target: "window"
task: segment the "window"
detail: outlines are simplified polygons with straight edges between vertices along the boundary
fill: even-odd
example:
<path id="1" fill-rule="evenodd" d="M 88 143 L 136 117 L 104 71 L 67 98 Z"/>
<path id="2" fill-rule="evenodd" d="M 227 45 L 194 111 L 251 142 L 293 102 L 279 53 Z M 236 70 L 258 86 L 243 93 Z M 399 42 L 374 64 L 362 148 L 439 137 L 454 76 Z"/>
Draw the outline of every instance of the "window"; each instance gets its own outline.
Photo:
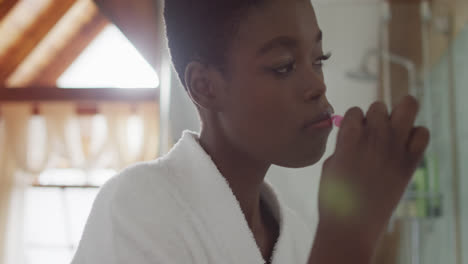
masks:
<path id="1" fill-rule="evenodd" d="M 57 86 L 65 88 L 154 88 L 159 86 L 159 80 L 156 72 L 128 40 L 119 30 L 115 25 L 109 25 L 103 31 L 83 52 L 67 70 L 63 74 L 57 81 Z"/>
<path id="2" fill-rule="evenodd" d="M 26 264 L 57 264 L 70 263 L 75 252 L 95 198 L 101 185 L 111 177 L 116 172 L 111 170 L 99 170 L 86 174 L 80 170 L 68 169 L 54 169 L 46 171 L 40 175 L 39 180 L 40 184 L 52 186 L 65 185 L 75 186 L 77 187 L 31 187 L 26 191 L 25 202 L 25 222 Z M 93 185 L 85 188 L 76 186 L 83 185 L 87 183 Z"/>
<path id="3" fill-rule="evenodd" d="M 48 169 L 41 174 L 37 184 L 27 189 L 25 197 L 25 250 L 26 264 L 57 264 L 70 263 L 75 253 L 94 200 L 101 186 L 117 172 L 103 169 L 86 172 L 82 170 L 70 168 L 62 168 L 58 169 Z M 59 79 L 56 84 L 62 88 L 155 88 L 159 86 L 159 80 L 157 74 L 119 30 L 116 26 L 110 25 L 91 43 Z M 134 116 L 129 119 L 128 133 L 132 135 L 142 135 L 142 121 L 140 117 Z M 142 136 L 129 137 L 129 152 L 135 152 L 142 143 Z M 92 120 L 96 119 L 101 126 L 105 122 L 96 115 Z M 99 132 L 104 132 L 105 128 L 99 128 Z"/>

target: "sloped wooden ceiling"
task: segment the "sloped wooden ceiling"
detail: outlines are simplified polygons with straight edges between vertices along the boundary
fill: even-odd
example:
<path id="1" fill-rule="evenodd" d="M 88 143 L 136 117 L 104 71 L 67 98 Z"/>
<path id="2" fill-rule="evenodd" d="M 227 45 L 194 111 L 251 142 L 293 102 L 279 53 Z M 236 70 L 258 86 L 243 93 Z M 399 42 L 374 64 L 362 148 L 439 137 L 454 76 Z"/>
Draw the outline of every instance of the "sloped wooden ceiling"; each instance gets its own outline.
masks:
<path id="1" fill-rule="evenodd" d="M 164 44 L 164 35 L 162 19 L 162 1 L 152 0 L 97 0 L 98 8 L 92 0 L 0 0 L 0 87 L 55 86 L 56 81 L 86 47 L 102 30 L 109 22 L 107 17 L 112 20 L 143 55 L 154 68 L 158 71 Z"/>
<path id="2" fill-rule="evenodd" d="M 53 86 L 58 78 L 86 47 L 101 31 L 109 23 L 107 18 L 117 25 L 120 29 L 157 71 L 165 48 L 163 18 L 162 20 L 163 0 L 95 0 L 99 8 L 90 0 L 0 0 L 0 87 L 21 87 L 39 85 Z M 443 13 L 451 14 L 453 28 L 452 37 L 468 22 L 468 0 L 430 0 L 435 15 Z M 434 50 L 439 50 L 438 54 L 443 52 L 449 43 L 442 37 L 436 35 L 431 42 Z M 393 4 L 415 4 L 422 0 L 388 0 Z M 344 4 L 348 1 L 342 0 Z"/>
<path id="3" fill-rule="evenodd" d="M 17 4 L 18 0 L 0 0 L 0 21 L 8 14 L 13 7 Z"/>
<path id="4" fill-rule="evenodd" d="M 6 31 L 13 31 L 15 36 L 15 41 L 6 44 L 1 51 L 0 56 L 0 83 L 5 83 L 7 79 L 17 68 L 21 63 L 30 53 L 44 38 L 53 27 L 60 20 L 77 0 L 61 0 L 57 1 L 43 0 L 22 0 L 18 4 L 13 10 L 19 13 L 7 17 L 12 21 L 3 21 L 8 22 Z M 0 31 L 3 36 L 9 35 L 3 35 L 5 33 Z M 30 19 L 32 21 L 26 21 Z"/>
<path id="5" fill-rule="evenodd" d="M 109 23 L 107 19 L 100 13 L 95 13 L 90 20 L 83 24 L 78 33 L 73 36 L 62 50 L 58 50 L 50 60 L 48 65 L 40 69 L 39 73 L 31 81 L 29 85 L 34 84 L 49 86 L 55 85 L 57 80 L 68 68 L 82 52 L 101 32 Z"/>
<path id="6" fill-rule="evenodd" d="M 126 36 L 155 70 L 159 71 L 161 60 L 165 47 L 164 41 L 165 37 L 162 13 L 163 15 L 163 0 L 95 0 L 100 9 Z"/>
<path id="7" fill-rule="evenodd" d="M 11 87 L 47 86 L 48 87 L 55 86 L 56 81 L 62 74 L 81 53 L 96 36 L 108 25 L 108 21 L 100 12 L 96 5 L 90 0 L 79 0 L 70 9 L 27 57 L 22 62 L 6 81 L 6 86 Z"/>
<path id="8" fill-rule="evenodd" d="M 55 82 L 69 66 L 109 23 L 106 14 L 110 17 L 151 64 L 157 71 L 160 61 L 163 36 L 161 16 L 155 15 L 161 8 L 151 0 L 100 1 L 101 9 L 91 0 L 0 0 L 0 102 L 18 102 L 23 101 L 32 102 L 35 107 L 34 113 L 38 113 L 37 103 L 43 101 L 70 101 L 77 102 L 77 114 L 97 113 L 96 101 L 154 102 L 158 100 L 159 94 L 156 89 L 58 89 Z"/>

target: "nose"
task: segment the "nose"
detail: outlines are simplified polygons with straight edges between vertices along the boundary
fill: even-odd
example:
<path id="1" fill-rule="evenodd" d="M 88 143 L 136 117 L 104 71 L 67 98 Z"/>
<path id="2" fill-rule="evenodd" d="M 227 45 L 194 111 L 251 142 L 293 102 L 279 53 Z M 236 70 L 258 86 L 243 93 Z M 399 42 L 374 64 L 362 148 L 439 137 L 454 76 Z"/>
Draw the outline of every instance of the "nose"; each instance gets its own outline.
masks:
<path id="1" fill-rule="evenodd" d="M 331 115 L 334 115 L 335 114 L 335 110 L 333 106 L 329 103 L 329 101 L 325 98 L 327 106 Z"/>
<path id="2" fill-rule="evenodd" d="M 326 89 L 326 85 L 324 82 L 323 73 L 313 72 L 312 72 L 307 75 L 309 75 L 307 79 L 308 81 L 305 88 L 304 97 L 305 102 L 317 101 L 321 99 L 321 98 L 325 96 L 327 88 Z"/>

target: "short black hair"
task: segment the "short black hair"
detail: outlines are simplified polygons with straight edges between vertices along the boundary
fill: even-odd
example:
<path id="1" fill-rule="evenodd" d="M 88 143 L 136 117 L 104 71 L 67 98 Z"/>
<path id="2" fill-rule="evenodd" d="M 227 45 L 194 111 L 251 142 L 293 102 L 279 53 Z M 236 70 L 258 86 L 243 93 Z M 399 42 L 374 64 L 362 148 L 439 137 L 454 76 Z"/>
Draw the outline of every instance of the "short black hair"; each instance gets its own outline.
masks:
<path id="1" fill-rule="evenodd" d="M 197 61 L 206 65 L 215 66 L 220 70 L 224 70 L 226 58 L 226 52 L 229 48 L 229 44 L 236 32 L 241 19 L 250 8 L 260 6 L 268 0 L 165 0 L 164 15 L 169 48 L 174 66 L 183 85 L 186 89 L 185 76 L 185 69 L 188 64 L 193 61 Z"/>

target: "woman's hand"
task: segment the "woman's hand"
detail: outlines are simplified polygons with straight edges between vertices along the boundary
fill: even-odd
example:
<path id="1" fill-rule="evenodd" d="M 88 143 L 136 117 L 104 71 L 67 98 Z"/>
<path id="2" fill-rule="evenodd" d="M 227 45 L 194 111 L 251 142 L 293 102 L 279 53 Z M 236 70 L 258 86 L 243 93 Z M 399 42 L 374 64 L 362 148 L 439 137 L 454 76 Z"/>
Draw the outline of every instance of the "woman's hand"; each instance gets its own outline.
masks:
<path id="1" fill-rule="evenodd" d="M 381 103 L 373 103 L 366 115 L 358 108 L 352 108 L 345 115 L 337 140 L 337 146 L 334 154 L 324 163 L 319 196 L 319 203 L 320 221 L 314 246 L 309 263 L 325 263 L 329 264 L 342 263 L 369 263 L 379 239 L 423 155 L 429 141 L 429 133 L 427 129 L 422 127 L 414 127 L 414 123 L 418 110 L 418 103 L 413 97 L 407 95 L 389 116 L 386 106 Z"/>

